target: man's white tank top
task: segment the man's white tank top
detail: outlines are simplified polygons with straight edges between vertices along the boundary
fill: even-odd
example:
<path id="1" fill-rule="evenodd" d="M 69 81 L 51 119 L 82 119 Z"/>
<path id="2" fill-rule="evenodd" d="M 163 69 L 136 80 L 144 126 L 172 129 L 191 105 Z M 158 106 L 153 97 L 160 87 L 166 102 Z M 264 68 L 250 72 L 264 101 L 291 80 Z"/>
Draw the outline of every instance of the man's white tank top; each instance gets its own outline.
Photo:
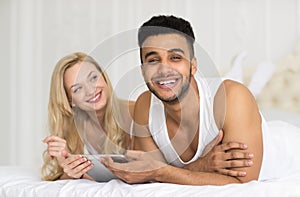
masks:
<path id="1" fill-rule="evenodd" d="M 199 77 L 200 78 L 195 78 L 197 83 L 200 99 L 199 125 L 198 146 L 197 150 L 194 156 L 191 160 L 186 162 L 182 161 L 178 154 L 172 145 L 168 135 L 164 107 L 162 101 L 152 94 L 151 99 L 149 115 L 149 129 L 152 136 L 154 140 L 158 146 L 161 150 L 167 162 L 172 165 L 179 167 L 181 167 L 194 161 L 200 157 L 206 145 L 210 142 L 219 134 L 219 130 L 216 125 L 213 116 L 213 102 L 214 96 L 219 86 L 222 81 L 216 78 L 209 80 L 205 80 Z"/>
<path id="2" fill-rule="evenodd" d="M 204 149 L 210 142 L 218 136 L 219 130 L 216 125 L 213 115 L 213 105 L 214 97 L 223 80 L 219 78 L 203 78 L 196 75 L 196 80 L 200 97 L 200 101 L 198 147 L 196 152 L 192 159 L 186 162 L 182 160 L 172 145 L 168 135 L 164 107 L 162 101 L 152 94 L 151 99 L 149 115 L 149 130 L 155 142 L 160 149 L 167 162 L 173 166 L 182 167 L 196 160 L 201 156 Z M 259 180 L 265 180 L 279 178 L 300 172 L 300 158 L 299 154 L 300 150 L 297 139 L 300 139 L 300 129 L 297 127 L 281 121 L 266 122 L 261 113 L 262 121 L 263 149 L 263 159 L 260 173 Z"/>

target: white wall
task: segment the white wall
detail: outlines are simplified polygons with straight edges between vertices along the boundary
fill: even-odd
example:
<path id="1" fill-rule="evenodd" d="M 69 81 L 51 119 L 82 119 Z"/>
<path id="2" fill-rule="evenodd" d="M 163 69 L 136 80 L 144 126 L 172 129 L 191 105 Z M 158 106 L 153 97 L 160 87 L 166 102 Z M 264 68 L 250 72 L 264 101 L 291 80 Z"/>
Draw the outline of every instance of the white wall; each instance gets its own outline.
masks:
<path id="1" fill-rule="evenodd" d="M 248 57 L 245 62 L 246 66 L 255 66 L 262 60 L 277 61 L 293 50 L 298 40 L 298 0 L 292 0 L 162 0 L 130 0 L 122 1 L 88 0 L 84 1 L 76 0 L 0 0 L 0 22 L 1 26 L 0 37 L 1 70 L 0 75 L 1 100 L 0 165 L 34 165 L 39 166 L 41 162 L 41 152 L 44 146 L 41 141 L 47 134 L 47 108 L 50 76 L 53 68 L 58 59 L 67 54 L 75 51 L 94 52 L 96 47 L 104 46 L 104 42 L 120 35 L 125 31 L 133 31 L 152 15 L 161 14 L 172 14 L 186 18 L 192 23 L 198 43 L 206 49 L 211 55 L 220 70 L 228 70 L 233 57 L 243 50 L 248 51 Z M 118 79 L 131 69 L 137 67 L 139 63 L 137 51 L 133 49 L 131 58 L 119 57 L 110 68 L 109 73 L 115 85 L 119 83 Z M 110 46 L 117 51 L 119 45 Z M 126 45 L 128 40 L 124 39 L 121 44 Z M 127 83 L 133 84 L 137 82 L 132 80 Z"/>

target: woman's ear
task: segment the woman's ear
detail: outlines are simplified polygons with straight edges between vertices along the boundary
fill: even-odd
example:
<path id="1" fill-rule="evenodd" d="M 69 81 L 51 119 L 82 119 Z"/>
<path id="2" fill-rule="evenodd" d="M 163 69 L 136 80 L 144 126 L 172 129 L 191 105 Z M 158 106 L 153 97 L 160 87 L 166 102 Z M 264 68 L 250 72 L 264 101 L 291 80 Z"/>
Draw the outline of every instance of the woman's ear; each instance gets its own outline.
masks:
<path id="1" fill-rule="evenodd" d="M 196 57 L 193 57 L 191 61 L 191 68 L 192 66 L 191 71 L 192 75 L 194 75 L 196 73 L 197 69 L 197 61 Z"/>

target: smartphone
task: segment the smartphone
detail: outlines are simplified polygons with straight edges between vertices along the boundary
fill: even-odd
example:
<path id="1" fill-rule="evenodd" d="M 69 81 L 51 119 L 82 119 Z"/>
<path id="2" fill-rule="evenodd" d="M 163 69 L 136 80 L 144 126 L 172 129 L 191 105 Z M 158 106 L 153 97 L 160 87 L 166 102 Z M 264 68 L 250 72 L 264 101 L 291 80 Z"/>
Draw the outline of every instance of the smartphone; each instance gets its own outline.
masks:
<path id="1" fill-rule="evenodd" d="M 108 169 L 99 161 L 99 158 L 103 157 L 107 157 L 107 156 L 111 157 L 114 161 L 120 163 L 124 163 L 128 162 L 128 161 L 124 155 L 112 154 L 105 154 L 87 155 L 83 155 L 83 156 L 90 160 L 93 164 L 94 165 L 92 169 L 91 169 L 86 173 L 88 174 L 98 182 L 107 182 L 113 179 L 118 179 L 118 177 L 117 177 Z"/>
<path id="2" fill-rule="evenodd" d="M 95 158 L 99 160 L 99 158 L 104 157 L 108 157 L 113 158 L 111 159 L 115 162 L 122 163 L 126 163 L 130 161 L 124 156 L 126 155 L 118 154 L 97 154 L 95 155 L 82 155 L 85 157 L 91 160 L 91 159 L 95 159 Z"/>

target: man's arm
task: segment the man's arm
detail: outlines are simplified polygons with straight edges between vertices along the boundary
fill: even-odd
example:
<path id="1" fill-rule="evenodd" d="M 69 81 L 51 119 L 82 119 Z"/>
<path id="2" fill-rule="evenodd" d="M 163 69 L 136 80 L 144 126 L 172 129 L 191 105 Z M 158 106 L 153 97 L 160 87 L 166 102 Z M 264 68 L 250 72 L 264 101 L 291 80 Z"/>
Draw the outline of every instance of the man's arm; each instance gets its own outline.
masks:
<path id="1" fill-rule="evenodd" d="M 262 162 L 263 151 L 262 134 L 261 121 L 261 117 L 255 99 L 248 89 L 244 86 L 236 82 L 229 80 L 224 81 L 226 100 L 225 112 L 225 116 L 223 128 L 224 134 L 223 143 L 234 141 L 239 141 L 244 143 L 248 145 L 248 151 L 254 154 L 253 160 L 253 165 L 248 168 L 240 168 L 236 170 L 241 170 L 246 172 L 248 174 L 244 177 L 237 178 L 242 182 L 246 182 L 258 179 L 261 166 Z M 233 150 L 228 151 L 233 153 Z"/>
<path id="2" fill-rule="evenodd" d="M 164 158 L 162 154 L 153 139 L 150 132 L 149 131 L 148 125 L 149 113 L 151 94 L 148 90 L 139 96 L 136 102 L 134 110 L 134 129 L 133 127 L 134 142 L 133 149 L 136 150 L 141 150 L 152 154 L 153 158 L 157 159 L 157 160 L 165 162 Z"/>

